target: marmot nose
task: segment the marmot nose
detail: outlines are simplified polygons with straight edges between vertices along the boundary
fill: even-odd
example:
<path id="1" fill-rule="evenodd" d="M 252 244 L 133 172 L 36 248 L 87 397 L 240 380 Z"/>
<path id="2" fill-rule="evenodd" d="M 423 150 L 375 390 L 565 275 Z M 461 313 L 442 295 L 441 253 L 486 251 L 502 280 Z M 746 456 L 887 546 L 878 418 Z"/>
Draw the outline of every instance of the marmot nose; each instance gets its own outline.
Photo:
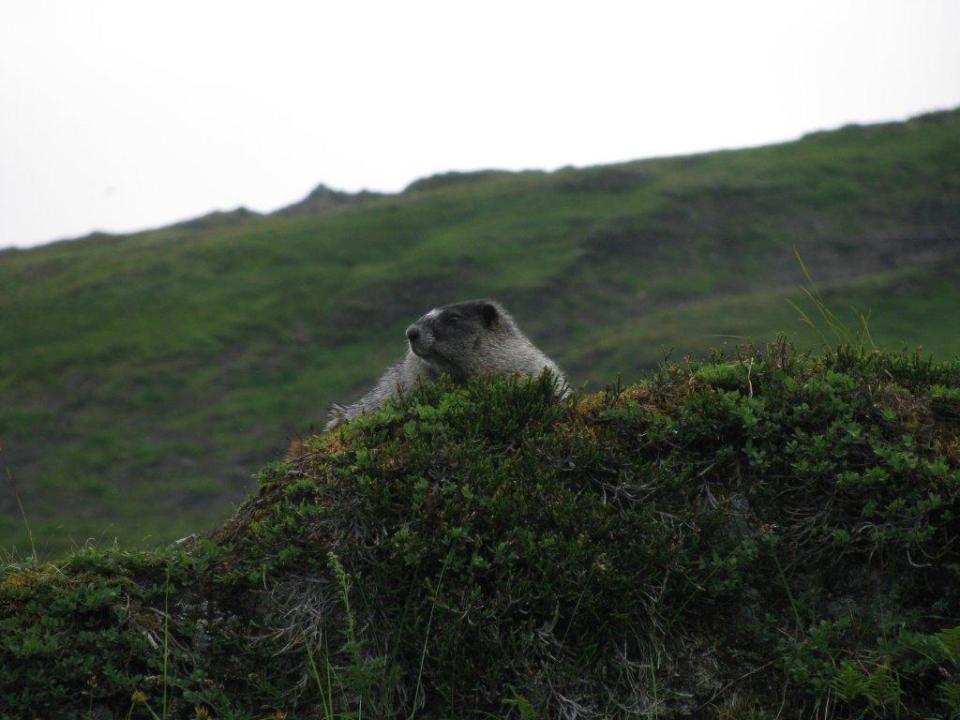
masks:
<path id="1" fill-rule="evenodd" d="M 406 331 L 406 336 L 411 342 L 416 340 L 420 335 L 420 331 L 415 325 L 411 325 Z"/>

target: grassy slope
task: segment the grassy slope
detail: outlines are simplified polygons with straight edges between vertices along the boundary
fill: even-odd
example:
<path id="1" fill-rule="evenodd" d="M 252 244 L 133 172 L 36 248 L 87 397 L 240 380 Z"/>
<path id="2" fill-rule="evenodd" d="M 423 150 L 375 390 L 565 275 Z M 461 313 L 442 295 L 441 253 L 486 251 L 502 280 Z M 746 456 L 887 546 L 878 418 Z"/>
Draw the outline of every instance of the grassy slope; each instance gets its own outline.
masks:
<path id="1" fill-rule="evenodd" d="M 433 304 L 487 294 L 504 299 L 533 337 L 580 383 L 603 384 L 653 366 L 667 353 L 701 352 L 731 336 L 767 339 L 784 330 L 802 345 L 815 342 L 783 299 L 799 296 L 800 275 L 790 249 L 798 247 L 835 306 L 872 307 L 874 336 L 884 347 L 919 344 L 943 357 L 960 353 L 954 313 L 960 296 L 960 111 L 890 125 L 848 128 L 777 146 L 553 173 L 496 174 L 438 179 L 410 191 L 311 217 L 261 217 L 174 227 L 123 237 L 100 236 L 28 251 L 0 253 L 0 457 L 18 484 L 34 533 L 44 551 L 55 552 L 88 536 L 120 537 L 123 541 L 165 540 L 214 523 L 250 488 L 249 473 L 311 424 L 320 424 L 329 401 L 348 398 L 404 350 L 399 328 Z M 0 546 L 27 545 L 9 482 L 0 494 Z"/>
<path id="2" fill-rule="evenodd" d="M 85 549 L 57 563 L 0 562 L 0 718 L 42 717 L 287 718 L 715 718 L 724 720 L 898 718 L 955 718 L 960 704 L 960 362 L 931 364 L 912 357 L 836 352 L 806 357 L 782 345 L 700 364 L 671 364 L 634 387 L 555 402 L 548 383 L 476 382 L 464 388 L 426 387 L 399 405 L 312 440 L 293 457 L 261 472 L 259 493 L 217 532 L 154 552 Z"/>

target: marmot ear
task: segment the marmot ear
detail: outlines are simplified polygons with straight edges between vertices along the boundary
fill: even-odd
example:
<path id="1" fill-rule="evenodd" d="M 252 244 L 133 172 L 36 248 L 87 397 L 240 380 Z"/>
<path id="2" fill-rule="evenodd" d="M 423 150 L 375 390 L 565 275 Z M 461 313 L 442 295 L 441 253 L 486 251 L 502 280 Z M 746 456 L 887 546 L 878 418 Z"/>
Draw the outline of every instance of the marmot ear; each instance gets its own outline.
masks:
<path id="1" fill-rule="evenodd" d="M 490 327 L 499 319 L 499 313 L 497 307 L 489 303 L 482 303 L 480 308 L 481 316 L 486 327 Z"/>

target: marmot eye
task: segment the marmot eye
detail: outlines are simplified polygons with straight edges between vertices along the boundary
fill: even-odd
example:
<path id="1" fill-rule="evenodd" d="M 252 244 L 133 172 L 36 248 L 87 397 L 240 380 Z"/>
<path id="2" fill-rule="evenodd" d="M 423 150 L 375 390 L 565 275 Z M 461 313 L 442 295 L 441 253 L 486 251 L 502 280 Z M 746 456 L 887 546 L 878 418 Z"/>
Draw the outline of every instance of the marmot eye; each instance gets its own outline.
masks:
<path id="1" fill-rule="evenodd" d="M 461 318 L 461 316 L 456 314 L 447 315 L 445 319 L 448 324 L 456 324 Z"/>

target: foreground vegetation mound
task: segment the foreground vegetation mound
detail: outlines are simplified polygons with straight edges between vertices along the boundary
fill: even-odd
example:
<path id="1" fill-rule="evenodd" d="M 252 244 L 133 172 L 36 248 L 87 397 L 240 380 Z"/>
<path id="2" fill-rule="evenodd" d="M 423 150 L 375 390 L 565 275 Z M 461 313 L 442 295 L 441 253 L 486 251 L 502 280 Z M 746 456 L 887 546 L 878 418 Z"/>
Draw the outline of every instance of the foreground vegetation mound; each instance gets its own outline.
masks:
<path id="1" fill-rule="evenodd" d="M 550 381 L 479 380 L 465 387 L 429 386 L 374 415 L 312 439 L 260 474 L 260 491 L 219 531 L 153 552 L 81 550 L 59 564 L 8 563 L 0 575 L 0 715 L 6 718 L 218 718 L 721 717 L 957 717 L 960 699 L 960 364 L 844 351 L 807 357 L 778 344 L 765 351 L 665 367 L 638 385 L 555 402 Z"/>

